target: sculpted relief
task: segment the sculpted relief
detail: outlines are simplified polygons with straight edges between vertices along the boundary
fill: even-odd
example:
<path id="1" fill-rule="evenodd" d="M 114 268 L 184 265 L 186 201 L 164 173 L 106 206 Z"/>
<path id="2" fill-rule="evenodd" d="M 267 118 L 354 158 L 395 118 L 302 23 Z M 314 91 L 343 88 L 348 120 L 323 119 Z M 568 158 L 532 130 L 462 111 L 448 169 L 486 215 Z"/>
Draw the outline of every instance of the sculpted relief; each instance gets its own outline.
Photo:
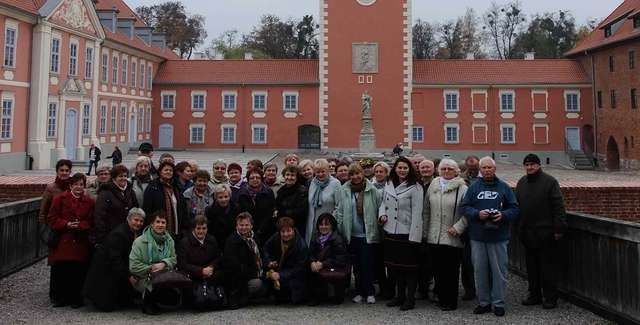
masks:
<path id="1" fill-rule="evenodd" d="M 353 43 L 352 46 L 352 67 L 353 73 L 360 73 L 364 74 L 369 73 L 378 73 L 378 43 Z"/>
<path id="2" fill-rule="evenodd" d="M 53 20 L 73 28 L 94 34 L 95 30 L 91 23 L 85 6 L 83 0 L 67 0 L 62 3 L 52 17 Z"/>

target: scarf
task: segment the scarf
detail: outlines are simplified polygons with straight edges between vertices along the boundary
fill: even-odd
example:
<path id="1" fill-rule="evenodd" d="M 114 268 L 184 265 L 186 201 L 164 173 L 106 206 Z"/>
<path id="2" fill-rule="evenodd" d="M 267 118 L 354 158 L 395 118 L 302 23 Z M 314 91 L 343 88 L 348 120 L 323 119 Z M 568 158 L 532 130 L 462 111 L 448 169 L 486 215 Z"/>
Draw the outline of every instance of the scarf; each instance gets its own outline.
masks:
<path id="1" fill-rule="evenodd" d="M 139 183 L 147 183 L 151 182 L 152 178 L 150 173 L 148 173 L 145 175 L 140 175 L 136 173 L 135 175 L 135 179 L 137 179 Z"/>
<path id="2" fill-rule="evenodd" d="M 174 215 L 173 199 L 171 197 L 175 195 L 172 184 L 161 179 L 160 182 L 163 191 L 164 197 L 165 206 L 164 207 L 164 211 L 167 217 L 167 229 L 172 232 L 177 234 L 177 216 Z"/>
<path id="3" fill-rule="evenodd" d="M 202 240 L 198 239 L 198 238 L 195 233 L 196 232 L 192 232 L 193 237 L 199 242 L 201 246 L 204 246 L 204 243 L 205 239 L 203 238 Z"/>
<path id="4" fill-rule="evenodd" d="M 450 181 L 443 178 L 444 177 L 439 177 L 440 186 L 441 188 L 441 190 L 443 193 L 446 187 L 449 182 Z"/>
<path id="5" fill-rule="evenodd" d="M 156 234 L 151 228 L 151 226 L 147 226 L 142 235 L 147 239 L 148 244 L 147 248 L 148 250 L 149 264 L 157 263 L 169 257 L 169 247 L 171 243 L 171 239 L 169 235 L 165 232 L 164 234 Z"/>
<path id="6" fill-rule="evenodd" d="M 124 187 L 121 187 L 114 182 L 113 184 L 117 187 L 115 188 L 118 188 L 122 193 L 124 196 L 124 193 L 126 190 L 128 186 L 128 183 L 126 183 Z"/>
<path id="7" fill-rule="evenodd" d="M 386 181 L 381 182 L 375 181 L 373 184 L 376 189 L 380 190 L 384 189 L 384 188 L 386 185 Z"/>
<path id="8" fill-rule="evenodd" d="M 266 178 L 265 177 L 264 182 L 265 184 L 270 187 L 272 186 L 276 183 L 277 179 L 278 178 L 272 178 L 274 179 L 270 180 Z"/>
<path id="9" fill-rule="evenodd" d="M 363 212 L 364 194 L 364 190 L 366 185 L 365 181 L 361 182 L 363 183 L 357 184 L 350 183 L 351 192 L 355 195 L 356 199 L 356 210 L 358 217 L 363 218 Z"/>
<path id="10" fill-rule="evenodd" d="M 281 269 L 284 263 L 285 259 L 287 253 L 291 247 L 294 242 L 295 244 L 295 235 L 294 238 L 286 242 L 281 239 L 281 253 L 280 260 L 278 266 L 279 269 Z"/>
<path id="11" fill-rule="evenodd" d="M 324 249 L 325 246 L 332 234 L 332 232 L 327 233 L 329 234 L 324 235 L 320 235 L 319 237 L 319 241 L 321 249 Z"/>
<path id="12" fill-rule="evenodd" d="M 250 250 L 254 253 L 255 261 L 258 270 L 257 271 L 256 277 L 259 278 L 262 274 L 262 262 L 259 249 L 257 244 L 254 239 L 254 234 L 252 230 L 247 237 L 244 236 L 237 232 L 240 238 L 246 243 Z"/>
<path id="13" fill-rule="evenodd" d="M 261 185 L 257 188 L 255 188 L 255 189 L 250 186 L 247 186 L 247 189 L 250 196 L 254 204 L 258 193 L 260 193 L 262 189 L 263 185 L 264 184 L 259 184 Z"/>
<path id="14" fill-rule="evenodd" d="M 323 181 L 320 180 L 316 178 L 313 178 L 312 182 L 315 186 L 315 190 L 312 197 L 312 205 L 314 208 L 318 208 L 322 207 L 322 191 L 329 185 L 331 178 L 330 176 Z"/>
<path id="15" fill-rule="evenodd" d="M 60 190 L 61 188 L 61 191 L 65 191 L 69 189 L 70 187 L 70 178 L 64 179 L 65 180 L 58 178 L 60 177 L 56 177 L 55 182 L 55 183 Z"/>

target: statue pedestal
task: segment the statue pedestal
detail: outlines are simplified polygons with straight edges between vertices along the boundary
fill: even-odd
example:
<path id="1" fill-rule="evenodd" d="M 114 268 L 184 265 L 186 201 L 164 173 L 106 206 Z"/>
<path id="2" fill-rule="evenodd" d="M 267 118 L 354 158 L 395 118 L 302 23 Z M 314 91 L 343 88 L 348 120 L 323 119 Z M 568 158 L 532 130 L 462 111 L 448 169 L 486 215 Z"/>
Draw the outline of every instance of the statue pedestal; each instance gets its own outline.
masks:
<path id="1" fill-rule="evenodd" d="M 360 132 L 359 143 L 359 148 L 360 152 L 365 153 L 370 153 L 374 151 L 376 147 L 375 140 L 375 134 L 372 125 L 372 121 L 370 117 L 363 117 L 362 122 L 362 128 Z"/>

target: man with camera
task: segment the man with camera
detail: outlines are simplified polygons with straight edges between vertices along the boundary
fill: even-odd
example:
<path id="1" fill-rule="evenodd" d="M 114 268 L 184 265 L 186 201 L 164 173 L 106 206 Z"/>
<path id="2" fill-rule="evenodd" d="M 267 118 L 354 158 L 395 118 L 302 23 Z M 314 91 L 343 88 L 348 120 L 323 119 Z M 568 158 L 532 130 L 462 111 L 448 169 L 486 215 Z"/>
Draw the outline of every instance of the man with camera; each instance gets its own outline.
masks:
<path id="1" fill-rule="evenodd" d="M 493 305 L 493 311 L 496 316 L 505 316 L 505 295 L 508 260 L 507 248 L 510 237 L 510 223 L 518 217 L 519 212 L 518 203 L 514 194 L 509 185 L 496 177 L 496 163 L 491 157 L 485 157 L 479 160 L 482 178 L 470 186 L 462 202 L 462 210 L 469 223 L 469 232 L 476 289 L 479 304 L 474 310 L 474 314 L 483 314 L 491 311 Z"/>

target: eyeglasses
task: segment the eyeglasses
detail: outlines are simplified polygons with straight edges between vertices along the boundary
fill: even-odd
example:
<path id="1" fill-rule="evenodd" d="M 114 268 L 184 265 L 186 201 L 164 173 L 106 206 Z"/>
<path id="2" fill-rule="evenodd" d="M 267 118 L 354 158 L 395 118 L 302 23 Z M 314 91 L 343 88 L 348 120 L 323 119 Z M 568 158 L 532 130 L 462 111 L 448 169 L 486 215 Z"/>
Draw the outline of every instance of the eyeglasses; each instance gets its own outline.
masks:
<path id="1" fill-rule="evenodd" d="M 260 179 L 263 177 L 257 176 L 251 176 L 247 179 Z"/>
<path id="2" fill-rule="evenodd" d="M 214 167 L 214 170 L 224 170 L 227 168 L 223 167 Z"/>

